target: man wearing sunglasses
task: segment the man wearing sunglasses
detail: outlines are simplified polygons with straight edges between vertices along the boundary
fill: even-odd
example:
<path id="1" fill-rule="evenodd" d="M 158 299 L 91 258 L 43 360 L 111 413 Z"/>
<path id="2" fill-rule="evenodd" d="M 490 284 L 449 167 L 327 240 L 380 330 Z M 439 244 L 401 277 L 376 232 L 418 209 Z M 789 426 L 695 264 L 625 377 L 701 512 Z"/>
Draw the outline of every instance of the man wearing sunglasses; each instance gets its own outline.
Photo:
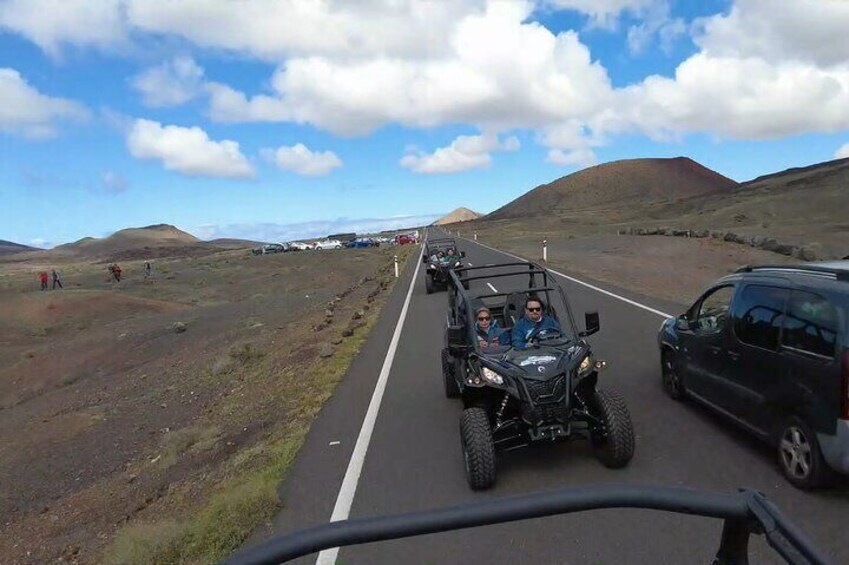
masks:
<path id="1" fill-rule="evenodd" d="M 558 322 L 550 316 L 543 314 L 541 300 L 531 297 L 526 300 L 524 315 L 515 325 L 512 330 L 512 346 L 516 349 L 526 349 L 532 339 L 543 331 L 548 330 L 555 330 L 560 332 L 561 328 Z"/>

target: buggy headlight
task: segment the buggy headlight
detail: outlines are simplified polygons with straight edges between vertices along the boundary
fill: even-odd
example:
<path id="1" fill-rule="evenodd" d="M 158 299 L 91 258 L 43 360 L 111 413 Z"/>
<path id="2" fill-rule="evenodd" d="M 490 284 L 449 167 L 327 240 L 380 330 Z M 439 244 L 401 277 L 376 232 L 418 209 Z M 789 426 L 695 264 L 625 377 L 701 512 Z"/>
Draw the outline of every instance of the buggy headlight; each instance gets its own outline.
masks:
<path id="1" fill-rule="evenodd" d="M 482 375 L 485 380 L 490 383 L 500 385 L 504 383 L 502 376 L 487 367 L 482 367 Z"/>
<path id="2" fill-rule="evenodd" d="M 430 265 L 431 270 L 432 269 L 436 269 L 436 265 L 432 263 Z"/>
<path id="3" fill-rule="evenodd" d="M 578 374 L 579 372 L 579 376 L 584 376 L 590 373 L 594 367 L 592 360 L 590 355 L 587 355 L 583 360 L 579 367 Z"/>
<path id="4" fill-rule="evenodd" d="M 460 263 L 459 261 L 455 263 L 454 267 L 461 267 L 461 261 Z"/>

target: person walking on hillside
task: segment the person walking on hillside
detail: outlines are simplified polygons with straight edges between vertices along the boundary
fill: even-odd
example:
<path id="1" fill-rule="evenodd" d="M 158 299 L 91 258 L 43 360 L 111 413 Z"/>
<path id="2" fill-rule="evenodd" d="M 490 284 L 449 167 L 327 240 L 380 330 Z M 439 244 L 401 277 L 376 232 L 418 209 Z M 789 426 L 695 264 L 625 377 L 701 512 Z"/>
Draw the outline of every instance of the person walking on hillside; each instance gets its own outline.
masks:
<path id="1" fill-rule="evenodd" d="M 145 261 L 144 272 L 144 278 L 147 279 L 151 276 L 151 272 L 152 270 L 151 265 L 149 261 L 147 261 L 146 263 Z"/>
<path id="2" fill-rule="evenodd" d="M 48 289 L 48 275 L 46 271 L 43 271 L 39 273 L 39 277 L 41 285 L 41 290 L 44 291 Z"/>
<path id="3" fill-rule="evenodd" d="M 63 285 L 61 281 L 61 277 L 59 272 L 55 269 L 52 269 L 52 289 L 55 290 L 57 286 L 61 289 L 63 289 Z"/>
<path id="4" fill-rule="evenodd" d="M 108 268 L 112 276 L 113 282 L 120 282 L 122 270 L 116 263 L 112 263 Z"/>

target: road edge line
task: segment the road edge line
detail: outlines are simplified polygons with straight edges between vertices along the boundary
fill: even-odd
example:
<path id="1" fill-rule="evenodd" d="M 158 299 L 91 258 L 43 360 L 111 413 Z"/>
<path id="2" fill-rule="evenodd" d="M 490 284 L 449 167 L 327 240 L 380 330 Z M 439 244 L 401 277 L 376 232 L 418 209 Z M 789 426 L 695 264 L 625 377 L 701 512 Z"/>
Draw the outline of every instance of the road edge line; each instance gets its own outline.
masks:
<path id="1" fill-rule="evenodd" d="M 417 260 L 416 265 L 404 303 L 390 343 L 352 454 L 330 519 L 333 522 L 348 519 L 368 449 L 374 429 L 391 368 L 403 328 L 421 262 Z M 339 551 L 339 547 L 320 551 L 316 561 L 316 565 L 335 565 Z"/>

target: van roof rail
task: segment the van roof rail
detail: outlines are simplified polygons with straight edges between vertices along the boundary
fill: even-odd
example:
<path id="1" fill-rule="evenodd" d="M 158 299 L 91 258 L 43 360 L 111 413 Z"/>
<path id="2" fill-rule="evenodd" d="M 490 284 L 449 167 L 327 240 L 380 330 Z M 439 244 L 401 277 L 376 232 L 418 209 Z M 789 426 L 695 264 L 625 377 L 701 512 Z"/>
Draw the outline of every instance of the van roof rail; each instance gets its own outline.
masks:
<path id="1" fill-rule="evenodd" d="M 837 267 L 805 264 L 789 264 L 785 265 L 747 265 L 736 270 L 735 273 L 748 273 L 762 271 L 779 271 L 826 276 L 837 280 L 849 282 L 849 269 L 845 269 Z"/>

